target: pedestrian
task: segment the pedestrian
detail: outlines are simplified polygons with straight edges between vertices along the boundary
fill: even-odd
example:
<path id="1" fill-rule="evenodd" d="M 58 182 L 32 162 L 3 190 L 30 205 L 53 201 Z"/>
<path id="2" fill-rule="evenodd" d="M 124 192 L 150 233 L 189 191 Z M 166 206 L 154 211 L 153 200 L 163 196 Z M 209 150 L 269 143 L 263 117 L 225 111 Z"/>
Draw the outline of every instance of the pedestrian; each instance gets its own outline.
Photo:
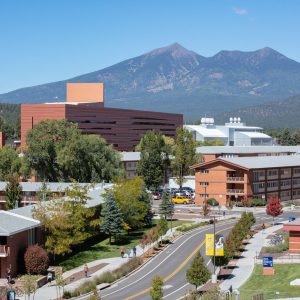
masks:
<path id="1" fill-rule="evenodd" d="M 225 217 L 226 213 L 227 212 L 223 211 L 223 217 Z"/>
<path id="2" fill-rule="evenodd" d="M 16 292 L 14 288 L 10 287 L 7 291 L 7 300 L 16 300 Z"/>
<path id="3" fill-rule="evenodd" d="M 264 235 L 265 228 L 265 224 L 263 222 L 262 227 L 262 232 Z"/>
<path id="4" fill-rule="evenodd" d="M 136 250 L 137 250 L 135 245 L 133 248 L 133 256 L 136 257 Z"/>
<path id="5" fill-rule="evenodd" d="M 88 276 L 88 267 L 86 263 L 84 266 L 84 271 L 86 279 Z"/>
<path id="6" fill-rule="evenodd" d="M 129 247 L 127 250 L 128 259 L 129 258 L 131 253 L 131 249 Z"/>
<path id="7" fill-rule="evenodd" d="M 10 283 L 11 277 L 11 268 L 10 267 L 6 269 L 6 278 L 8 283 Z"/>
<path id="8" fill-rule="evenodd" d="M 120 249 L 120 253 L 122 258 L 123 258 L 125 253 L 125 249 L 124 246 L 121 246 Z"/>
<path id="9" fill-rule="evenodd" d="M 47 278 L 48 286 L 51 286 L 52 278 L 53 280 L 53 275 L 51 271 L 49 271 L 47 275 Z"/>

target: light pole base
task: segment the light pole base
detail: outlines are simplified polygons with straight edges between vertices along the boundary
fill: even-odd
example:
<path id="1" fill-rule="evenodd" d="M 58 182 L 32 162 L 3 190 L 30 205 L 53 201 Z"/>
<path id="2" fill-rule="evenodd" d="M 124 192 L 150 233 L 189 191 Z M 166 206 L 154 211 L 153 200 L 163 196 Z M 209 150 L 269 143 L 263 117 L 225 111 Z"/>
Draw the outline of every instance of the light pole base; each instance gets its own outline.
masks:
<path id="1" fill-rule="evenodd" d="M 212 274 L 211 282 L 214 284 L 218 283 L 217 282 L 217 275 L 216 274 Z"/>

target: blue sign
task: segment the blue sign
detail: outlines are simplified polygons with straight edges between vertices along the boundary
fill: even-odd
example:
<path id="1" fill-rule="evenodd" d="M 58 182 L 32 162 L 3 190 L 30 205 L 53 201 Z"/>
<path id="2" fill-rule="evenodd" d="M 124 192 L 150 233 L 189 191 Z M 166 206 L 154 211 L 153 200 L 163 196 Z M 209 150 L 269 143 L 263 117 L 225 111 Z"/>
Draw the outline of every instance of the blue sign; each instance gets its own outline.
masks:
<path id="1" fill-rule="evenodd" d="M 291 222 L 295 220 L 297 218 L 293 217 L 289 217 L 289 222 Z"/>
<path id="2" fill-rule="evenodd" d="M 263 257 L 263 267 L 273 267 L 273 257 Z"/>

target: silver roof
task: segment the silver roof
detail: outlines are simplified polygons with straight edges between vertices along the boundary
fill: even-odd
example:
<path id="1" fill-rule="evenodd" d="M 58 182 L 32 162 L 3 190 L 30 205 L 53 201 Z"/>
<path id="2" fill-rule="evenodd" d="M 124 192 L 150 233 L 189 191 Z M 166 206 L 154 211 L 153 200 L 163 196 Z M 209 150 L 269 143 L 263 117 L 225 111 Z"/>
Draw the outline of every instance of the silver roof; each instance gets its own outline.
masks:
<path id="1" fill-rule="evenodd" d="M 121 161 L 125 161 L 123 162 L 130 161 L 139 161 L 140 159 L 140 152 L 122 152 L 120 153 L 121 155 Z"/>
<path id="2" fill-rule="evenodd" d="M 46 182 L 47 188 L 52 192 L 60 192 L 65 190 L 66 188 L 71 187 L 72 183 L 73 185 L 75 183 L 55 182 Z M 42 187 L 43 183 L 41 182 L 20 182 L 20 184 L 22 188 L 22 190 L 26 192 L 26 191 L 31 192 L 35 192 L 39 191 Z M 0 191 L 4 191 L 6 187 L 7 183 L 7 182 L 0 181 Z M 78 184 L 82 186 L 89 185 L 89 183 L 80 183 Z M 102 184 L 98 183 L 97 186 Z"/>
<path id="3" fill-rule="evenodd" d="M 40 222 L 31 218 L 26 217 L 16 214 L 11 211 L 6 211 L 0 210 L 0 236 L 8 236 L 34 228 L 40 225 Z"/>
<path id="4" fill-rule="evenodd" d="M 237 154 L 258 153 L 300 153 L 300 146 L 284 146 L 274 145 L 272 146 L 206 146 L 198 147 L 197 149 L 197 153 L 208 154 Z"/>
<path id="5" fill-rule="evenodd" d="M 221 158 L 223 161 L 227 161 L 231 163 L 239 165 L 248 169 L 255 169 L 272 168 L 287 167 L 300 166 L 300 155 L 283 155 L 281 156 L 266 156 L 244 157 L 222 158 Z"/>

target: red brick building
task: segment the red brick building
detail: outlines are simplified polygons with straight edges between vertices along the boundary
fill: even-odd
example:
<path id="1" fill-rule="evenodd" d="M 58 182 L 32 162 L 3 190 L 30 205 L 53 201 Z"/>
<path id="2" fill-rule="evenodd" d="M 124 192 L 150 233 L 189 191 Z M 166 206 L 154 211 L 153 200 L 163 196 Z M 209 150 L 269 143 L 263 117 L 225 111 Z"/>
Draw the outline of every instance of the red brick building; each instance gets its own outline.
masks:
<path id="1" fill-rule="evenodd" d="M 155 112 L 104 107 L 103 84 L 87 83 L 79 83 L 73 84 L 67 83 L 67 97 L 66 102 L 60 103 L 30 104 L 21 104 L 21 142 L 23 146 L 26 142 L 26 133 L 42 120 L 51 119 L 65 119 L 71 122 L 77 123 L 82 132 L 86 134 L 97 134 L 104 138 L 108 144 L 112 144 L 117 150 L 126 151 L 132 151 L 139 142 L 146 131 L 153 129 L 163 133 L 164 135 L 175 138 L 176 132 L 176 128 L 183 125 L 183 116 L 180 114 L 176 114 Z"/>
<path id="2" fill-rule="evenodd" d="M 267 156 L 247 157 L 219 158 L 192 166 L 196 170 L 195 179 L 195 199 L 196 203 L 201 204 L 207 199 L 214 198 L 222 205 L 226 205 L 229 200 L 238 201 L 246 197 L 255 197 L 267 199 L 272 196 L 279 197 L 282 201 L 300 198 L 300 155 L 287 155 L 285 156 Z"/>

